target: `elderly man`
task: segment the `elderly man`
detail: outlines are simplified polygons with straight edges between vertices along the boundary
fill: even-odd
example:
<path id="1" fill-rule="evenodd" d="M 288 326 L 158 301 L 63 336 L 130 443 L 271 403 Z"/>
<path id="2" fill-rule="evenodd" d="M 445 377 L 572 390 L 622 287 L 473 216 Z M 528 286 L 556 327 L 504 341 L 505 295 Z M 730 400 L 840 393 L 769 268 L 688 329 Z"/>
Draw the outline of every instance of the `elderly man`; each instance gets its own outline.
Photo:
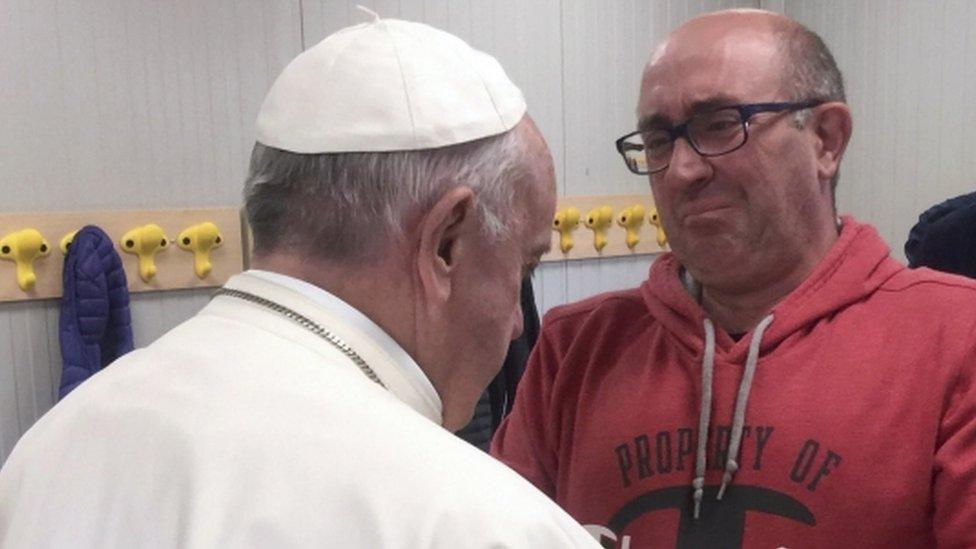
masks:
<path id="1" fill-rule="evenodd" d="M 495 61 L 450 35 L 420 24 L 380 19 L 340 31 L 297 57 L 276 81 L 262 108 L 246 192 L 246 210 L 253 236 L 255 269 L 232 278 L 200 313 L 151 345 L 126 356 L 75 390 L 25 435 L 0 473 L 0 547 L 347 547 L 380 548 L 599 547 L 590 535 L 527 481 L 450 433 L 468 422 L 475 401 L 500 367 L 509 341 L 522 331 L 519 285 L 547 248 L 555 201 L 553 165 L 541 135 L 526 114 L 522 96 Z"/>
<path id="2" fill-rule="evenodd" d="M 546 492 L 610 546 L 625 547 L 975 547 L 976 543 L 976 312 L 976 286 L 960 278 L 907 268 L 892 259 L 873 227 L 834 214 L 833 189 L 852 127 L 840 76 L 830 52 L 815 34 L 783 16 L 755 10 L 709 14 L 681 26 L 654 52 L 642 76 L 637 131 L 620 139 L 617 146 L 632 171 L 647 175 L 674 252 L 657 259 L 641 288 L 599 296 L 549 312 L 511 415 L 493 442 L 493 452 Z"/>

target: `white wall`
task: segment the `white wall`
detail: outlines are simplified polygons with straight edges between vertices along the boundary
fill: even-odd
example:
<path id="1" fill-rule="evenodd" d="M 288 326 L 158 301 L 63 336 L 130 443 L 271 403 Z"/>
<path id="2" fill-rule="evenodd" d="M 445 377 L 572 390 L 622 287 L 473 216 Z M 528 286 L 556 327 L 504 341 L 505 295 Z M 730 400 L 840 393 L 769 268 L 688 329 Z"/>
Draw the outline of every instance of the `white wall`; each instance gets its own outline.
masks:
<path id="1" fill-rule="evenodd" d="M 0 0 L 0 212 L 164 208 L 237 204 L 253 136 L 252 125 L 264 93 L 284 64 L 302 50 L 299 0 L 229 0 L 200 2 L 193 0 Z M 55 402 L 60 373 L 57 301 L 0 304 L 0 463 L 21 434 Z M 146 344 L 199 309 L 207 300 L 207 290 L 135 295 L 132 307 L 136 344 Z M 10 277 L 10 265 L 3 264 L 0 273 Z"/>
<path id="2" fill-rule="evenodd" d="M 825 39 L 845 76 L 849 103 L 854 115 L 854 136 L 843 164 L 838 196 L 838 209 L 875 224 L 897 258 L 904 259 L 903 247 L 909 231 L 922 211 L 943 200 L 976 189 L 976 62 L 976 2 L 965 0 L 779 0 L 771 6 L 805 24 Z"/>
<path id="3" fill-rule="evenodd" d="M 355 9 L 353 0 L 0 0 L 0 175 L 0 212 L 237 205 L 253 136 L 252 125 L 264 94 L 283 66 L 300 51 L 338 28 L 368 19 Z M 727 6 L 758 6 L 758 0 L 399 0 L 358 1 L 385 16 L 413 19 L 444 28 L 498 57 L 526 95 L 533 115 L 551 145 L 562 194 L 608 194 L 645 192 L 647 180 L 627 173 L 613 151 L 612 141 L 633 126 L 639 73 L 649 49 L 673 27 L 694 15 Z M 0 463 L 24 430 L 53 405 L 60 376 L 57 301 L 0 304 Z M 602 291 L 635 285 L 646 276 L 649 257 L 548 264 L 540 268 L 534 285 L 541 310 Z M 133 320 L 137 344 L 146 344 L 192 314 L 207 301 L 208 291 L 141 294 L 133 298 Z"/>

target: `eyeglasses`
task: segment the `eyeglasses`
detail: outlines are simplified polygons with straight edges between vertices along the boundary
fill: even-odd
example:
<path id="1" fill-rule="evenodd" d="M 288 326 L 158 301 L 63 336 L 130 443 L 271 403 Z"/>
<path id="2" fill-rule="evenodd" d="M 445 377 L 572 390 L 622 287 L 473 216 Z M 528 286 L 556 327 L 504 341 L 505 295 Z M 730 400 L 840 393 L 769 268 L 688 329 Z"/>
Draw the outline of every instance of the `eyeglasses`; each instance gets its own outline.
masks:
<path id="1" fill-rule="evenodd" d="M 682 136 L 699 155 L 706 157 L 723 155 L 741 148 L 748 140 L 749 119 L 756 114 L 766 112 L 789 112 L 815 107 L 825 102 L 821 100 L 811 100 L 804 102 L 781 102 L 734 105 L 695 115 L 673 128 L 653 128 L 631 132 L 616 140 L 616 148 L 623 158 L 629 170 L 635 174 L 644 175 L 660 172 L 669 166 L 676 140 Z"/>

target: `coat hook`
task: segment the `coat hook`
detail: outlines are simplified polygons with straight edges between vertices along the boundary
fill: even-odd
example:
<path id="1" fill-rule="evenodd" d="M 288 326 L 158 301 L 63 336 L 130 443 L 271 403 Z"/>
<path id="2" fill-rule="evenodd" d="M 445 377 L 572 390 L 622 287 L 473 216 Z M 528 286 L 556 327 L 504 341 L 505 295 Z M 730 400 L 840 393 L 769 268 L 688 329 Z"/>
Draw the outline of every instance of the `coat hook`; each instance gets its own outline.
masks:
<path id="1" fill-rule="evenodd" d="M 607 243 L 606 232 L 613 222 L 613 208 L 607 204 L 593 209 L 588 212 L 584 222 L 585 226 L 594 232 L 594 248 L 600 253 Z"/>
<path id="2" fill-rule="evenodd" d="M 208 221 L 184 229 L 178 236 L 177 243 L 180 248 L 194 253 L 194 271 L 199 278 L 204 278 L 212 271 L 211 251 L 222 244 L 222 238 L 216 225 Z"/>
<path id="3" fill-rule="evenodd" d="M 633 250 L 640 240 L 638 233 L 640 228 L 644 222 L 644 208 L 639 203 L 623 209 L 617 218 L 617 224 L 626 230 L 626 244 L 629 249 Z"/>
<path id="4" fill-rule="evenodd" d="M 66 255 L 68 252 L 68 250 L 79 230 L 75 230 L 68 233 L 60 240 L 59 247 L 62 253 Z"/>
<path id="5" fill-rule="evenodd" d="M 572 234 L 578 227 L 580 219 L 580 211 L 574 207 L 568 207 L 557 212 L 554 217 L 553 222 L 553 230 L 560 234 L 560 248 L 563 254 L 567 254 L 574 246 L 574 242 Z"/>
<path id="6" fill-rule="evenodd" d="M 14 261 L 16 265 L 16 274 L 18 285 L 23 291 L 29 291 L 34 287 L 37 278 L 34 269 L 34 261 L 39 257 L 47 256 L 50 252 L 50 245 L 37 229 L 27 228 L 9 234 L 0 239 L 0 259 L 4 259 Z"/>
<path id="7" fill-rule="evenodd" d="M 137 255 L 139 259 L 139 270 L 140 276 L 144 282 L 148 282 L 155 276 L 157 269 L 154 260 L 155 254 L 167 248 L 169 241 L 161 227 L 155 224 L 148 224 L 133 229 L 124 234 L 120 242 L 121 249 L 127 253 Z"/>

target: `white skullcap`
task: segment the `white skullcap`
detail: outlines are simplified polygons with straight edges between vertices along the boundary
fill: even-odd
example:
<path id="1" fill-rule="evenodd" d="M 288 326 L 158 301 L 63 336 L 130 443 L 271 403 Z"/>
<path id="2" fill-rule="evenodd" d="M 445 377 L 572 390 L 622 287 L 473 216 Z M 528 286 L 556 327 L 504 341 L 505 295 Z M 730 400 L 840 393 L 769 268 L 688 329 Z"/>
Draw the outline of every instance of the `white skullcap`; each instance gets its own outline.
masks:
<path id="1" fill-rule="evenodd" d="M 298 153 L 370 152 L 427 149 L 462 143 L 502 133 L 517 125 L 527 109 L 521 91 L 512 83 L 495 58 L 474 49 L 455 36 L 423 24 L 391 19 L 377 18 L 373 21 L 342 29 L 296 57 L 276 80 L 263 104 L 257 120 L 257 140 L 264 145 Z"/>

